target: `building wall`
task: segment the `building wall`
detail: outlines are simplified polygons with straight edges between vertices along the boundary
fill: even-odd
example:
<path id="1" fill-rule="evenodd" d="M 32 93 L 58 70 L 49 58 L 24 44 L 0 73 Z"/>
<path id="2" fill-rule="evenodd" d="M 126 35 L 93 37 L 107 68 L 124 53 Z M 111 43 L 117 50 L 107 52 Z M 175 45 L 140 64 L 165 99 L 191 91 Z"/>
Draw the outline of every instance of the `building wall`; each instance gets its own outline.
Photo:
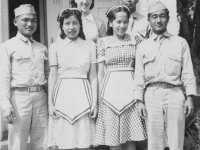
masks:
<path id="1" fill-rule="evenodd" d="M 57 35 L 58 27 L 57 17 L 59 12 L 64 8 L 69 7 L 69 0 L 46 0 L 46 11 L 47 19 L 46 17 L 47 23 L 46 21 L 47 31 L 47 37 L 45 37 L 47 42 L 47 46 L 49 47 L 51 43 L 55 42 L 56 40 Z M 8 26 L 9 28 L 9 24 L 8 17 L 9 19 L 8 10 L 8 0 L 1 0 L 0 3 L 0 9 L 1 7 L 0 14 L 1 15 L 0 22 L 0 43 L 1 43 L 9 39 L 9 31 Z M 178 27 L 176 9 L 176 0 L 161 0 L 162 2 L 166 4 L 170 11 L 170 21 L 168 27 L 169 32 L 173 34 L 177 34 L 178 32 Z M 147 10 L 148 4 L 155 0 L 140 0 L 138 4 L 137 5 L 137 11 L 142 14 L 146 16 L 147 16 Z M 100 14 L 100 16 L 98 17 L 105 18 L 105 14 Z M 98 7 L 94 7 L 94 9 L 98 9 Z M 117 1 L 119 0 L 115 0 Z"/>
<path id="2" fill-rule="evenodd" d="M 8 26 L 9 28 L 9 24 L 8 17 L 9 19 L 8 12 L 8 0 L 0 0 L 0 17 L 1 15 L 0 20 L 0 43 L 2 43 L 7 40 L 9 39 L 9 31 Z"/>
<path id="3" fill-rule="evenodd" d="M 147 17 L 147 11 L 148 5 L 147 0 L 139 0 L 139 1 L 136 7 L 137 12 Z"/>
<path id="4" fill-rule="evenodd" d="M 46 0 L 47 10 L 47 30 L 48 46 L 47 44 L 48 48 L 52 43 L 56 41 L 58 31 L 59 27 L 59 25 L 57 21 L 57 17 L 60 12 L 63 8 L 65 8 L 69 7 L 69 0 Z"/>

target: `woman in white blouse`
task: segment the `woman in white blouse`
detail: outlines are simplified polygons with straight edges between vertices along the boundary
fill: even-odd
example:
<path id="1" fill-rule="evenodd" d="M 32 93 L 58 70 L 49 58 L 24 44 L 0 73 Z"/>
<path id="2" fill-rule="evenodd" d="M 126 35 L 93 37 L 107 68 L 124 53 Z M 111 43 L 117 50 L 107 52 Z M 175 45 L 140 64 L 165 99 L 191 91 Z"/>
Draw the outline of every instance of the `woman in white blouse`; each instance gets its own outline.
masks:
<path id="1" fill-rule="evenodd" d="M 76 7 L 82 10 L 82 14 L 83 30 L 86 37 L 86 39 L 90 39 L 96 42 L 99 37 L 104 37 L 106 33 L 106 28 L 105 24 L 103 20 L 93 15 L 90 11 L 94 6 L 94 0 L 71 0 L 71 7 Z"/>
<path id="2" fill-rule="evenodd" d="M 82 11 L 82 15 L 83 31 L 85 35 L 87 40 L 94 40 L 92 41 L 96 42 L 98 38 L 103 37 L 106 35 L 106 26 L 103 20 L 102 19 L 97 17 L 93 15 L 90 11 L 94 6 L 94 0 L 71 0 L 70 3 L 71 7 L 74 8 L 78 8 Z M 57 41 L 61 40 L 60 36 L 59 38 L 58 36 Z"/>

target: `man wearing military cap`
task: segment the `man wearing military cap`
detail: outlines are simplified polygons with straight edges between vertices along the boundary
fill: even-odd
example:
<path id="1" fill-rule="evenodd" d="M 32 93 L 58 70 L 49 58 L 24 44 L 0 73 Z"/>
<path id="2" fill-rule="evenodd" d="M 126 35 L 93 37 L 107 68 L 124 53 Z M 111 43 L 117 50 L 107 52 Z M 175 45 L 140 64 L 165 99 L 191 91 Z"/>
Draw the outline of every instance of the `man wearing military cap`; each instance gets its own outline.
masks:
<path id="1" fill-rule="evenodd" d="M 146 119 L 148 138 L 148 150 L 164 150 L 165 142 L 165 135 L 167 140 L 170 150 L 183 150 L 184 137 L 185 117 L 193 113 L 194 109 L 192 97 L 196 94 L 196 79 L 194 75 L 189 46 L 185 39 L 168 33 L 167 29 L 167 25 L 169 21 L 169 12 L 166 6 L 161 1 L 155 1 L 149 6 L 148 13 L 148 20 L 153 32 L 152 36 L 139 45 L 136 53 L 135 82 L 134 98 L 141 102 L 138 105 L 138 112 L 140 116 Z M 182 92 L 184 88 L 186 92 Z"/>
<path id="2" fill-rule="evenodd" d="M 1 105 L 3 112 L 4 120 L 9 124 L 8 147 L 9 150 L 27 150 L 27 142 L 30 135 L 30 144 L 31 150 L 42 150 L 46 149 L 47 123 L 48 116 L 47 105 L 47 96 L 44 89 L 47 83 L 47 77 L 49 72 L 47 58 L 47 48 L 43 45 L 32 39 L 32 34 L 36 31 L 37 27 L 37 18 L 36 13 L 33 6 L 29 4 L 20 5 L 20 6 L 14 10 L 15 14 L 14 25 L 18 28 L 18 32 L 16 36 L 11 39 L 0 45 L 0 50 L 2 54 L 0 61 L 0 89 L 1 93 L 0 95 Z"/>

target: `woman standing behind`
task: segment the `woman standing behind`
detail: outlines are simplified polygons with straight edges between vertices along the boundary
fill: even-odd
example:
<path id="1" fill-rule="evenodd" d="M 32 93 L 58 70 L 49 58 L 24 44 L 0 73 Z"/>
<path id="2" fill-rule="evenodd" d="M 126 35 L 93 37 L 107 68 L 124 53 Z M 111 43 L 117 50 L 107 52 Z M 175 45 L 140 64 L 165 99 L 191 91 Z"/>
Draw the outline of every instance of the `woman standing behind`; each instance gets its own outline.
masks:
<path id="1" fill-rule="evenodd" d="M 92 41 L 96 42 L 98 38 L 103 37 L 105 36 L 106 32 L 106 28 L 105 24 L 103 20 L 93 15 L 90 11 L 94 6 L 94 0 L 71 0 L 70 5 L 71 3 L 71 7 L 76 7 L 82 10 L 82 17 L 83 27 L 83 31 L 87 39 L 94 40 Z"/>
<path id="2" fill-rule="evenodd" d="M 49 147 L 56 146 L 60 149 L 72 149 L 76 148 L 83 149 L 87 148 L 92 145 L 94 145 L 95 136 L 94 119 L 97 114 L 97 109 L 96 105 L 97 101 L 97 86 L 96 61 L 96 48 L 94 42 L 90 41 L 86 41 L 83 31 L 81 17 L 81 10 L 77 9 L 70 8 L 62 11 L 59 16 L 60 28 L 62 33 L 61 36 L 62 40 L 58 42 L 52 44 L 49 51 L 50 72 L 49 79 L 49 115 L 51 116 L 49 119 L 49 135 L 48 139 Z M 87 79 L 87 72 L 89 75 L 89 82 Z"/>
<path id="3" fill-rule="evenodd" d="M 107 37 L 102 38 L 98 39 L 97 44 L 97 51 L 98 73 L 98 78 L 101 89 L 100 91 L 99 108 L 98 115 L 96 123 L 96 144 L 101 145 L 109 145 L 111 150 L 119 150 L 123 149 L 122 146 L 126 150 L 135 150 L 135 141 L 139 141 L 143 140 L 147 138 L 144 121 L 139 117 L 136 108 L 137 102 L 133 100 L 133 92 L 134 88 L 133 86 L 134 74 L 135 52 L 136 47 L 138 43 L 127 34 L 125 33 L 128 27 L 130 13 L 128 7 L 124 6 L 113 6 L 107 11 L 108 23 Z M 107 67 L 107 71 L 104 75 L 104 67 Z"/>

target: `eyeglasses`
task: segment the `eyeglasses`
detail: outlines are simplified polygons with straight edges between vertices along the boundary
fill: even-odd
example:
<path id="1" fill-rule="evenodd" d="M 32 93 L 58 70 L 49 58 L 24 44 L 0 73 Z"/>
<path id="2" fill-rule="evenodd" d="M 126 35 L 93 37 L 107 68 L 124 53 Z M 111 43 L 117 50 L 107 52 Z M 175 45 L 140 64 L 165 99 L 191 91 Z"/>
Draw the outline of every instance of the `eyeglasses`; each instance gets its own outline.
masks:
<path id="1" fill-rule="evenodd" d="M 80 9 L 76 8 L 66 8 L 62 10 L 59 14 L 57 20 L 58 22 L 60 19 L 60 18 L 64 17 L 64 14 L 68 14 L 71 13 L 79 15 L 83 14 L 82 13 L 82 11 Z"/>

